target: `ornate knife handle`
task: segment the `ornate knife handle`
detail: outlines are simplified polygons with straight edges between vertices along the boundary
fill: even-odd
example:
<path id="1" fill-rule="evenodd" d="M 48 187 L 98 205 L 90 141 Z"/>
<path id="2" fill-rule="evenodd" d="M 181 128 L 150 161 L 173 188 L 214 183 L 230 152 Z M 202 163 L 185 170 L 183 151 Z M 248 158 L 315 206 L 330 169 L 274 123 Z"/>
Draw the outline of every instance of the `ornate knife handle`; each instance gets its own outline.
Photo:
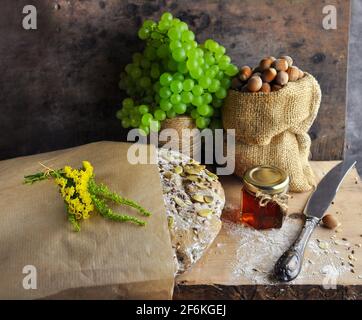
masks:
<path id="1" fill-rule="evenodd" d="M 304 225 L 298 237 L 291 247 L 280 257 L 276 264 L 274 268 L 274 273 L 276 278 L 280 281 L 287 282 L 292 280 L 296 278 L 301 271 L 305 248 L 308 241 L 311 235 L 318 223 L 319 219 L 315 217 L 307 217 Z"/>

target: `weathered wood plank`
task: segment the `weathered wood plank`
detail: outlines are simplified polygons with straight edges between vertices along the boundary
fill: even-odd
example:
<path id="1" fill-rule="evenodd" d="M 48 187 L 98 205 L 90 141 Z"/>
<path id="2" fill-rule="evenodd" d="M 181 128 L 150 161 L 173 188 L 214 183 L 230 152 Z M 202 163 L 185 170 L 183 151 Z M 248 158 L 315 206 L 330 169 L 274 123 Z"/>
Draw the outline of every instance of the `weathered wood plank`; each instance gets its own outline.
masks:
<path id="1" fill-rule="evenodd" d="M 167 10 L 189 23 L 201 42 L 210 36 L 221 42 L 238 65 L 256 64 L 263 55 L 291 54 L 301 68 L 315 75 L 320 82 L 323 93 L 322 106 L 317 120 L 311 131 L 313 142 L 312 150 L 313 158 L 317 160 L 340 159 L 343 154 L 344 141 L 347 51 L 349 18 L 349 1 L 343 0 L 317 1 L 277 0 L 179 1 L 101 0 L 88 1 L 64 0 L 52 1 L 40 0 L 36 2 L 38 13 L 38 30 L 26 31 L 21 27 L 22 9 L 29 2 L 25 0 L 4 0 L 2 4 L 2 15 L 0 33 L 0 59 L 2 78 L 0 101 L 0 126 L 7 134 L 0 137 L 0 159 L 27 154 L 63 148 L 97 140 L 124 139 L 126 134 L 114 116 L 122 97 L 117 85 L 120 70 L 130 61 L 132 53 L 142 47 L 142 43 L 137 39 L 136 32 L 143 19 L 159 17 L 162 12 Z M 322 26 L 322 7 L 333 3 L 337 9 L 337 30 L 324 30 Z M 55 2 L 60 6 L 55 9 Z"/>

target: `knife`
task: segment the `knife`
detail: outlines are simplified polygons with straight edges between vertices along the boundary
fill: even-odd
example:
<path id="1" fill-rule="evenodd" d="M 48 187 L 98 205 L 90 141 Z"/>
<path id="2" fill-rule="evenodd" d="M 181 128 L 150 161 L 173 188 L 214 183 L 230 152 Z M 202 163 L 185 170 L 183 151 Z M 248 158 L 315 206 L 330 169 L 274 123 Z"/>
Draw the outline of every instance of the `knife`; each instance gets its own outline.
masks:
<path id="1" fill-rule="evenodd" d="M 320 182 L 315 190 L 310 197 L 303 212 L 306 216 L 305 223 L 298 237 L 292 245 L 278 260 L 274 268 L 274 274 L 277 280 L 285 282 L 295 279 L 301 271 L 304 253 L 307 243 L 313 231 L 322 218 L 335 196 L 344 178 L 354 165 L 357 162 L 353 160 L 345 160 L 336 166 L 327 173 Z"/>

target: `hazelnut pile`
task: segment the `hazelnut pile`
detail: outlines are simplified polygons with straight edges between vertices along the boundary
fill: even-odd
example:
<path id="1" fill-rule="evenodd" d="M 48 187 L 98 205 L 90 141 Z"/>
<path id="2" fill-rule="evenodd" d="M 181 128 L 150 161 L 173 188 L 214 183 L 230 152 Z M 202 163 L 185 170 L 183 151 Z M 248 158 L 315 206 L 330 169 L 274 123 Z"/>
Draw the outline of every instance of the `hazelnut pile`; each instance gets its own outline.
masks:
<path id="1" fill-rule="evenodd" d="M 293 59 L 289 56 L 282 56 L 277 59 L 274 57 L 270 56 L 262 59 L 257 67 L 253 69 L 248 66 L 243 66 L 240 70 L 237 76 L 234 77 L 232 81 L 231 88 L 243 92 L 262 92 L 267 93 L 272 91 L 276 91 L 280 89 L 289 82 L 296 81 L 304 76 L 304 72 L 297 67 L 293 65 Z"/>

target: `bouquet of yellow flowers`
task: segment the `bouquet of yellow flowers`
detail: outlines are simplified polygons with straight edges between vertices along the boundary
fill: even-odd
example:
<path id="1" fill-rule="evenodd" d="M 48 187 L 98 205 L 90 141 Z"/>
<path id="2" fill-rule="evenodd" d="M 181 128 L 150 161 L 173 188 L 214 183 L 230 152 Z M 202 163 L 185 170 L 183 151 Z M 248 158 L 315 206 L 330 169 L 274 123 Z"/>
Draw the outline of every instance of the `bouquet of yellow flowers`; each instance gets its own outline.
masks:
<path id="1" fill-rule="evenodd" d="M 80 231 L 80 221 L 90 218 L 95 209 L 104 217 L 116 221 L 124 222 L 128 221 L 142 226 L 146 224 L 144 221 L 129 215 L 115 213 L 107 204 L 107 200 L 112 201 L 118 204 L 129 206 L 136 209 L 144 216 L 151 216 L 149 212 L 133 200 L 127 199 L 114 192 L 110 191 L 106 185 L 95 183 L 94 168 L 88 161 L 83 161 L 83 165 L 82 169 L 74 169 L 69 166 L 56 170 L 48 168 L 46 171 L 30 175 L 24 177 L 24 183 L 29 184 L 46 179 L 53 178 L 59 189 L 61 195 L 65 203 L 68 215 L 68 219 L 72 225 L 75 231 Z"/>

